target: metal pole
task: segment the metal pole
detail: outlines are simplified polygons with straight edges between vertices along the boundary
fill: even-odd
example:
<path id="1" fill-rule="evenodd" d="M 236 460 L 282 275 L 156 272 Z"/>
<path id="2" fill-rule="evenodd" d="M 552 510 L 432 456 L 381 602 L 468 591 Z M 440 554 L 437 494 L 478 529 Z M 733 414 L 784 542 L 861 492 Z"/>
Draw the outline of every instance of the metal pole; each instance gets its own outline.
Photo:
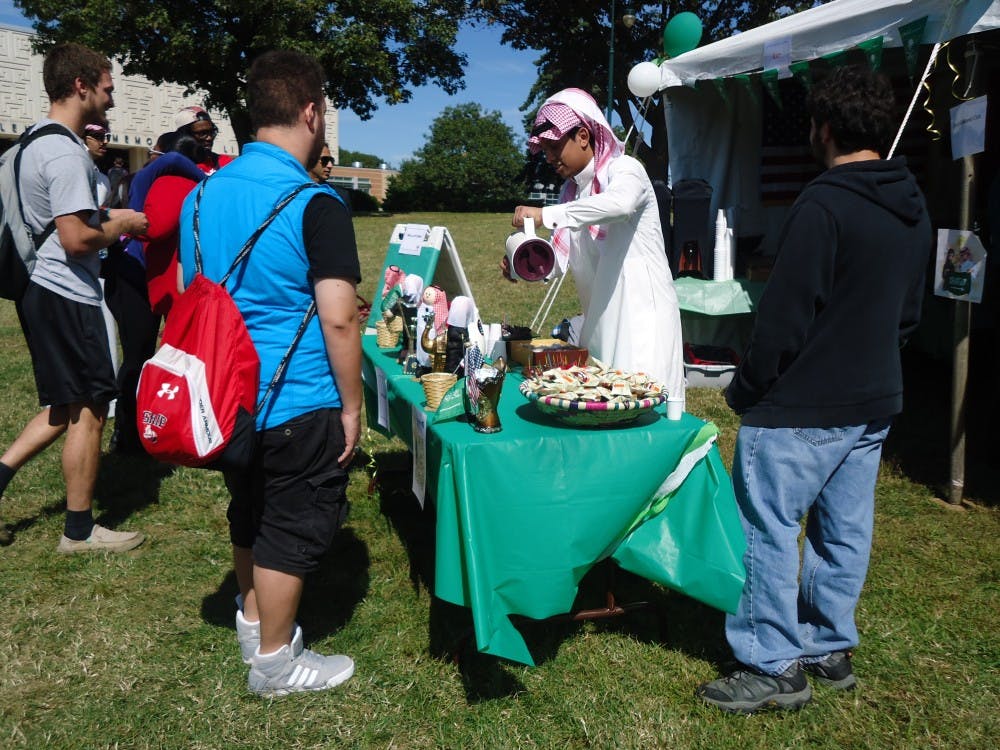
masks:
<path id="1" fill-rule="evenodd" d="M 615 0 L 611 0 L 610 29 L 608 94 L 606 112 L 606 118 L 610 126 L 613 108 L 614 66 L 615 17 L 616 12 L 615 5 Z"/>
<path id="2" fill-rule="evenodd" d="M 969 366 L 969 338 L 971 326 L 971 303 L 967 301 L 956 301 L 954 306 L 952 411 L 950 427 L 951 447 L 950 482 L 948 502 L 960 505 L 964 492 L 966 445 L 966 401 Z M 960 202 L 959 227 L 963 232 L 970 229 L 976 172 L 974 156 L 965 156 L 963 162 Z M 966 69 L 975 72 L 976 43 L 974 39 L 970 39 L 966 48 Z M 976 81 L 970 81 L 969 90 L 975 86 Z"/>

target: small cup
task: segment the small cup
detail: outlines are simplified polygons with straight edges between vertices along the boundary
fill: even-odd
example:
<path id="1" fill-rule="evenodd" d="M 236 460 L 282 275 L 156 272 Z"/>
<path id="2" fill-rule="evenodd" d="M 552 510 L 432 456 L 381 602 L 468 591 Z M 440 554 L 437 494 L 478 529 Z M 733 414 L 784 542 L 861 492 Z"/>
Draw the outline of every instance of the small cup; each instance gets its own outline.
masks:
<path id="1" fill-rule="evenodd" d="M 506 253 L 509 263 L 511 278 L 527 281 L 539 281 L 544 279 L 552 272 L 555 262 L 554 250 L 549 242 L 535 234 L 534 220 L 528 216 L 524 220 L 524 231 L 512 233 L 506 240 Z"/>
<path id="2" fill-rule="evenodd" d="M 685 399 L 684 397 L 668 397 L 667 402 L 667 419 L 673 421 L 679 421 L 682 417 L 684 411 Z"/>

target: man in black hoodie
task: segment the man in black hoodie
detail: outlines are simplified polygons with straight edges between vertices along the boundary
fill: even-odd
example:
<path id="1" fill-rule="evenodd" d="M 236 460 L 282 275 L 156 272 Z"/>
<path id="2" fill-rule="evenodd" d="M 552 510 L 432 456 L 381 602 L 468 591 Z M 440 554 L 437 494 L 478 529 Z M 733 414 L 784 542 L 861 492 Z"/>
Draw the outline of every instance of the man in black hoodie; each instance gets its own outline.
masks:
<path id="1" fill-rule="evenodd" d="M 924 199 L 903 158 L 883 160 L 894 132 L 892 93 L 888 81 L 862 67 L 839 68 L 812 89 L 807 104 L 812 120 L 810 144 L 827 171 L 810 183 L 796 201 L 782 230 L 775 265 L 759 307 L 750 345 L 725 398 L 742 419 L 734 457 L 733 480 L 747 542 L 747 578 L 737 614 L 726 616 L 726 634 L 740 667 L 729 675 L 701 686 L 697 693 L 706 702 L 728 711 L 747 713 L 766 707 L 799 708 L 812 698 L 806 671 L 823 684 L 842 689 L 856 685 L 850 659 L 858 640 L 854 612 L 868 569 L 874 510 L 874 489 L 882 446 L 893 416 L 902 410 L 902 382 L 899 345 L 918 324 L 926 264 L 931 250 L 931 229 Z M 802 559 L 797 543 L 802 518 L 808 515 Z"/>

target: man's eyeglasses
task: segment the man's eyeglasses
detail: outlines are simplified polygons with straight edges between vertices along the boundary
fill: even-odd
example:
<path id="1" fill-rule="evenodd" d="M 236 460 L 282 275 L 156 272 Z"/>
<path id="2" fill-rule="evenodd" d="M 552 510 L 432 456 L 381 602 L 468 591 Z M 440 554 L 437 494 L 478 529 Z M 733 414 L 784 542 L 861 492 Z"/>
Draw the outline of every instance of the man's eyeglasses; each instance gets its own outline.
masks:
<path id="1" fill-rule="evenodd" d="M 102 141 L 106 143 L 111 141 L 112 135 L 106 132 L 102 133 L 98 132 L 87 132 L 85 136 L 98 141 Z"/>
<path id="2" fill-rule="evenodd" d="M 191 129 L 191 135 L 197 138 L 213 138 L 217 136 L 219 131 L 217 126 L 213 125 L 209 128 L 195 129 Z"/>
<path id="3" fill-rule="evenodd" d="M 332 166 L 334 162 L 333 156 L 321 156 L 320 161 L 321 165 L 325 167 L 328 166 Z"/>
<path id="4" fill-rule="evenodd" d="M 156 149 L 149 149 L 148 151 L 148 155 L 151 156 L 161 156 L 165 153 Z"/>

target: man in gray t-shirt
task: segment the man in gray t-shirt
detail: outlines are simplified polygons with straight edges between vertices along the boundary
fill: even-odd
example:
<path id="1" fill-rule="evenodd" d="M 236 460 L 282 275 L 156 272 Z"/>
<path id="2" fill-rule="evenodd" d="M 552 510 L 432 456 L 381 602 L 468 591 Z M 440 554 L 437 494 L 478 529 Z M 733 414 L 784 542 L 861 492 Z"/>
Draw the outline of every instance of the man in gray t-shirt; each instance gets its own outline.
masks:
<path id="1" fill-rule="evenodd" d="M 84 142 L 73 132 L 72 139 L 62 134 L 45 135 L 28 145 L 21 157 L 20 193 L 25 217 L 32 230 L 39 235 L 55 217 L 85 212 L 95 218 L 98 210 L 93 164 Z M 84 304 L 99 305 L 101 300 L 99 280 L 100 261 L 96 251 L 79 255 L 70 255 L 62 246 L 58 232 L 53 232 L 38 250 L 38 257 L 31 281 L 59 295 Z M 35 125 L 32 130 L 56 122 L 46 117 Z M 92 226 L 95 222 L 92 217 L 89 222 Z"/>
<path id="2" fill-rule="evenodd" d="M 103 215 L 98 209 L 93 170 L 82 136 L 87 123 L 104 120 L 105 112 L 113 106 L 111 66 L 106 57 L 78 44 L 63 44 L 55 46 L 44 59 L 43 80 L 50 102 L 49 116 L 35 127 L 52 123 L 62 126 L 67 132 L 41 136 L 22 150 L 19 191 L 26 221 L 37 235 L 54 221 L 55 229 L 39 249 L 37 263 L 17 311 L 31 356 L 42 411 L 30 421 L 0 459 L 0 498 L 17 469 L 65 433 L 62 460 L 67 502 L 65 530 L 58 546 L 58 552 L 122 551 L 134 548 L 145 539 L 140 532 L 114 532 L 93 523 L 92 503 L 100 456 L 101 436 L 108 404 L 116 394 L 107 335 L 100 308 L 101 294 L 98 252 L 123 234 L 143 234 L 149 226 L 144 214 L 123 208 Z M 10 543 L 10 532 L 0 524 L 0 543 Z"/>

